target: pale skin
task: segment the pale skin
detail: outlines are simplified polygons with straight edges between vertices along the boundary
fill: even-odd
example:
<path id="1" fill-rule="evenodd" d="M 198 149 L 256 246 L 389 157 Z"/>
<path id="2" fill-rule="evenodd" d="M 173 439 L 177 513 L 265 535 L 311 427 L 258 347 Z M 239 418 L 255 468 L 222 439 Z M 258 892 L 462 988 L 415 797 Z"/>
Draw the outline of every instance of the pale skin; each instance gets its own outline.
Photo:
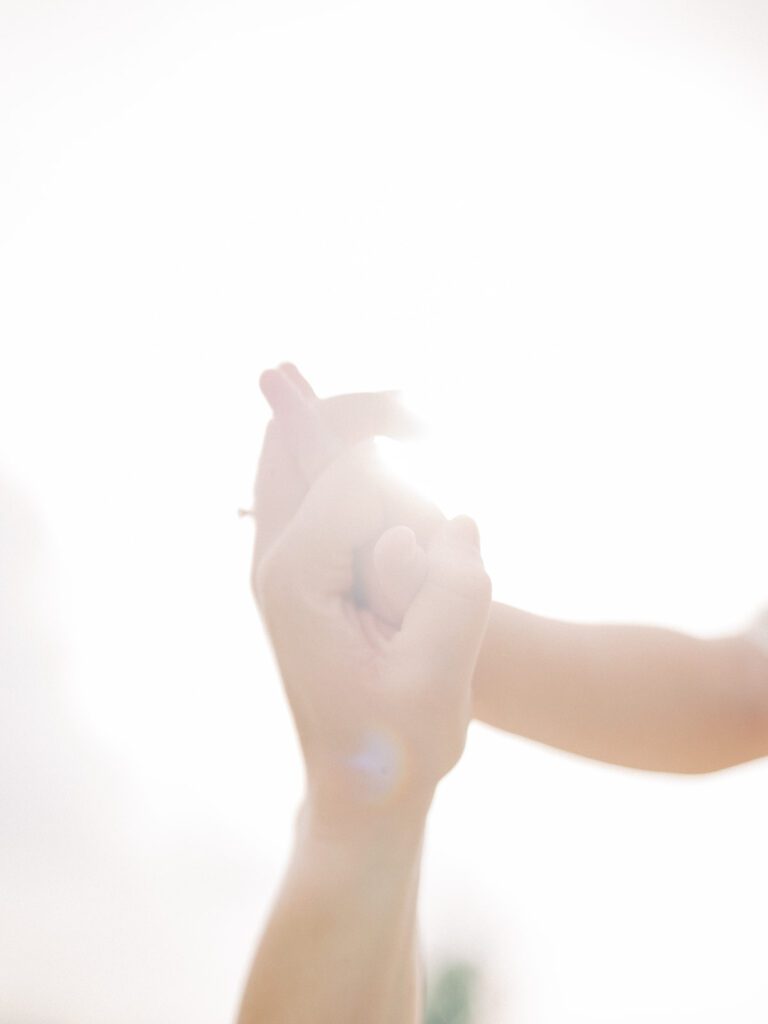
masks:
<path id="1" fill-rule="evenodd" d="M 321 401 L 295 367 L 286 364 L 263 375 L 262 388 L 273 409 L 257 474 L 254 513 L 257 524 L 252 583 L 278 662 L 303 749 L 307 782 L 290 865 L 250 971 L 238 1024 L 414 1024 L 421 1021 L 423 978 L 418 954 L 416 906 L 424 825 L 435 787 L 460 757 L 471 715 L 503 729 L 599 760 L 657 771 L 707 772 L 768 754 L 768 644 L 752 642 L 748 633 L 707 641 L 652 627 L 579 625 L 547 620 L 492 601 L 473 523 L 464 517 L 448 523 L 438 510 L 385 476 L 365 440 L 379 434 L 407 439 L 414 424 L 393 393 L 345 395 Z"/>
<path id="2" fill-rule="evenodd" d="M 281 424 L 273 422 L 267 432 L 257 479 L 255 512 L 257 528 L 252 577 L 253 588 L 279 667 L 300 740 L 306 771 L 306 793 L 298 821 L 291 863 L 252 965 L 239 1013 L 239 1024 L 411 1024 L 422 1020 L 422 977 L 417 945 L 416 905 L 424 825 L 436 786 L 461 756 L 471 715 L 471 682 L 491 604 L 490 582 L 482 564 L 476 525 L 467 516 L 439 522 L 423 545 L 409 527 L 394 520 L 416 500 L 382 471 L 370 442 L 355 443 L 338 450 L 331 432 L 318 427 L 314 436 L 318 458 L 313 483 L 297 492 Z M 381 584 L 399 601 L 400 621 L 395 625 L 361 602 L 355 583 L 359 551 L 370 549 Z"/>
<path id="3" fill-rule="evenodd" d="M 574 624 L 543 618 L 494 601 L 472 686 L 474 717 L 506 731 L 605 762 L 654 771 L 689 773 L 709 772 L 768 755 L 768 652 L 752 641 L 750 631 L 705 640 L 658 627 L 628 625 Z M 395 394 L 384 392 L 319 398 L 292 363 L 264 373 L 261 385 L 280 426 L 279 457 L 291 465 L 291 502 L 298 503 L 332 449 L 338 452 L 364 438 L 380 435 L 407 438 L 414 425 Z M 418 583 L 418 569 L 412 580 L 402 574 L 394 584 L 380 579 L 370 549 L 358 559 L 359 590 L 365 602 L 389 622 L 397 624 L 411 588 Z M 412 526 L 419 541 L 424 542 L 442 519 L 440 511 L 415 499 L 398 510 L 399 521 Z"/>

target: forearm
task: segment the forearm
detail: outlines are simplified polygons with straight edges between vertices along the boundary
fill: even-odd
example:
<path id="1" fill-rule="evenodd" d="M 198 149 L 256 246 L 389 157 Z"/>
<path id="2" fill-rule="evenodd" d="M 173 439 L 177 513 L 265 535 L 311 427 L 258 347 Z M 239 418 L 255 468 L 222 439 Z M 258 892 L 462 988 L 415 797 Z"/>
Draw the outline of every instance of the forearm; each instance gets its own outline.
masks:
<path id="1" fill-rule="evenodd" d="M 376 812 L 344 820 L 317 814 L 306 806 L 298 824 L 293 858 L 254 961 L 240 1011 L 239 1024 L 360 1024 L 414 1024 L 421 1019 L 422 979 L 417 947 L 416 908 L 425 812 L 384 815 Z"/>
<path id="2" fill-rule="evenodd" d="M 584 625 L 547 620 L 495 602 L 473 682 L 475 716 L 489 724 L 569 751 L 608 762 L 657 771 L 696 772 L 711 771 L 768 754 L 768 656 L 743 635 L 704 640 L 658 628 L 617 625 Z"/>

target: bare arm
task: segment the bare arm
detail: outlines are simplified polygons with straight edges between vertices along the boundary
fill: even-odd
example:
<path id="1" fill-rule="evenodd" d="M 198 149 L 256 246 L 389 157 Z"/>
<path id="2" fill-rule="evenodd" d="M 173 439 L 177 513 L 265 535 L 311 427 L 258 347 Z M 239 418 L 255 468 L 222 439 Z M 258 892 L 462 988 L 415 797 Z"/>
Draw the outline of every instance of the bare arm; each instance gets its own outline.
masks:
<path id="1" fill-rule="evenodd" d="M 416 947 L 416 902 L 425 810 L 378 816 L 364 820 L 328 821 L 306 807 L 297 828 L 293 857 L 254 962 L 241 1007 L 239 1024 L 330 1024 L 365 1021 L 375 1024 L 408 1024 L 422 1020 L 422 975 Z"/>
<path id="2" fill-rule="evenodd" d="M 628 625 L 584 625 L 549 620 L 494 602 L 473 684 L 475 716 L 489 725 L 598 760 L 647 770 L 690 773 L 713 771 L 768 754 L 768 658 L 745 634 L 706 640 L 659 628 Z"/>
<path id="3" fill-rule="evenodd" d="M 423 829 L 435 788 L 461 757 L 471 713 L 471 679 L 490 610 L 490 582 L 483 568 L 476 526 L 464 516 L 442 524 L 423 548 L 409 527 L 389 523 L 394 492 L 368 443 L 352 446 L 327 463 L 297 503 L 279 424 L 268 429 L 257 478 L 253 589 L 275 654 L 300 741 L 306 770 L 306 797 L 287 874 L 250 970 L 238 1024 L 416 1024 L 420 1020 L 422 977 L 416 951 L 416 905 Z M 360 602 L 354 586 L 357 551 L 371 542 L 380 578 L 395 585 L 405 574 L 412 584 L 401 621 L 396 628 Z"/>

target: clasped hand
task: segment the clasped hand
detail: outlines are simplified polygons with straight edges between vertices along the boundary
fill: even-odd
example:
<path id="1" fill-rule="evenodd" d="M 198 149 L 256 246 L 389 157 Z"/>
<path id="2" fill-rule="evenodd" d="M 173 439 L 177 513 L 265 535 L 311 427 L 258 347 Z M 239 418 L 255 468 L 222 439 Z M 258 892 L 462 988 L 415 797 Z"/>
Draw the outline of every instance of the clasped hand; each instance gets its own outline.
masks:
<path id="1" fill-rule="evenodd" d="M 251 583 L 277 660 L 302 747 L 306 769 L 308 800 L 326 815 L 368 812 L 383 807 L 427 806 L 437 783 L 461 757 L 471 713 L 471 681 L 490 609 L 491 587 L 481 559 L 477 529 L 469 517 L 445 518 L 384 471 L 371 440 L 360 439 L 380 432 L 401 437 L 408 429 L 407 416 L 393 396 L 378 396 L 378 410 L 368 401 L 364 423 L 350 404 L 320 413 L 320 404 L 293 366 L 265 373 L 261 384 L 276 413 L 267 431 L 258 471 L 254 511 L 257 527 Z M 353 403 L 364 396 L 347 396 Z"/>

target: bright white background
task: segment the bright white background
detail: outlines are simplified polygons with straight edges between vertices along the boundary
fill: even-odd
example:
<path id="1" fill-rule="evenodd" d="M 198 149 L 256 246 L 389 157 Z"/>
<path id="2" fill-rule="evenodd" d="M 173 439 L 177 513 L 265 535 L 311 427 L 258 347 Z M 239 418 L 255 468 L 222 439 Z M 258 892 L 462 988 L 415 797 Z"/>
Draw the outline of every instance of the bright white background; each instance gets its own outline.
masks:
<path id="1" fill-rule="evenodd" d="M 400 386 L 436 430 L 408 470 L 451 511 L 477 517 L 497 597 L 537 612 L 576 619 L 657 622 L 708 635 L 740 627 L 768 597 L 765 373 L 768 261 L 768 19 L 761 4 L 738 0 L 584 0 L 333 2 L 0 0 L 0 1019 L 15 1024 L 198 1024 L 227 1021 L 286 851 L 301 778 L 295 740 L 246 584 L 250 529 L 234 512 L 246 502 L 267 411 L 256 386 L 260 369 L 291 357 L 323 393 Z M 759 764 L 696 780 L 646 776 L 588 763 L 474 726 L 465 759 L 439 792 L 425 869 L 424 934 L 430 960 L 469 955 L 485 970 L 484 1024 L 757 1024 L 768 1019 L 765 949 L 768 768 Z"/>

